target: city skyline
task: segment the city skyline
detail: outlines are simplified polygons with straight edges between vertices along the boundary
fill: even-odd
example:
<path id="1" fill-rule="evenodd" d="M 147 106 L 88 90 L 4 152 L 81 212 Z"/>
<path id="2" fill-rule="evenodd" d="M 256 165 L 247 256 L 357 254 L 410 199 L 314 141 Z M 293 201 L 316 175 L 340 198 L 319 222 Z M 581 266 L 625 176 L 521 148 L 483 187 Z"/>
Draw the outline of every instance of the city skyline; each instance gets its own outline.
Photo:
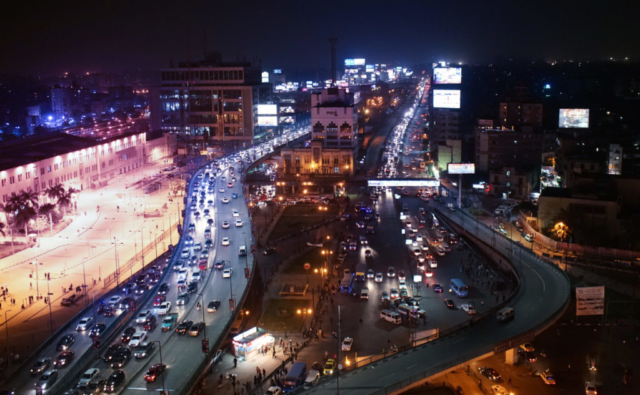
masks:
<path id="1" fill-rule="evenodd" d="M 637 57 L 639 47 L 634 40 L 640 33 L 623 4 L 613 4 L 603 9 L 599 4 L 570 1 L 559 4 L 548 2 L 519 5 L 507 4 L 481 5 L 465 1 L 454 4 L 430 3 L 396 7 L 377 1 L 362 4 L 354 2 L 330 2 L 326 4 L 278 3 L 248 1 L 241 5 L 192 2 L 178 8 L 167 2 L 127 4 L 120 2 L 105 4 L 44 4 L 34 11 L 19 4 L 10 6 L 8 30 L 13 34 L 3 36 L 3 48 L 12 55 L 0 58 L 0 70 L 19 73 L 77 71 L 110 71 L 130 68 L 157 69 L 185 59 L 200 59 L 205 49 L 220 51 L 227 60 L 242 58 L 252 61 L 261 61 L 264 68 L 330 68 L 329 53 L 326 38 L 332 35 L 338 37 L 338 58 L 367 58 L 379 62 L 398 61 L 409 65 L 442 61 L 469 63 L 493 61 L 497 58 L 518 58 L 552 60 L 620 59 Z"/>

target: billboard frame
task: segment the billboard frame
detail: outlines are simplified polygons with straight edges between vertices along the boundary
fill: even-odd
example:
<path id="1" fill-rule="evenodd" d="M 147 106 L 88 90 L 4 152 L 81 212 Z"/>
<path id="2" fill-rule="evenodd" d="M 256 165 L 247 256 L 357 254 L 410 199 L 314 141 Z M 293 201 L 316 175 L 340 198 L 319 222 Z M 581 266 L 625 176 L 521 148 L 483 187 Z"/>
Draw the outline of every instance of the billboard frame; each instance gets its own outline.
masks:
<path id="1" fill-rule="evenodd" d="M 450 174 L 475 174 L 475 163 L 448 163 L 447 166 L 447 173 Z M 453 168 L 454 171 L 452 171 L 452 166 Z M 459 170 L 455 169 L 458 168 Z"/>

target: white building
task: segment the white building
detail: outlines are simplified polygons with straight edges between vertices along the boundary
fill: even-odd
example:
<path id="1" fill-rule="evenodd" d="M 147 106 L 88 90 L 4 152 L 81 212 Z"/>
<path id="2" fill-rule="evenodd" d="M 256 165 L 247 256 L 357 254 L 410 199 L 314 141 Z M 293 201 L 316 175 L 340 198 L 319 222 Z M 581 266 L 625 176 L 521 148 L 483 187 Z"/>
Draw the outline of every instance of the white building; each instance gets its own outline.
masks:
<path id="1" fill-rule="evenodd" d="M 324 148 L 348 148 L 355 149 L 357 146 L 357 134 L 358 130 L 357 113 L 357 107 L 354 101 L 353 93 L 348 93 L 345 89 L 335 88 L 323 89 L 320 93 L 311 93 L 311 114 L 312 136 L 313 140 L 322 140 Z"/>
<path id="2" fill-rule="evenodd" d="M 60 133 L 54 133 L 41 137 L 34 137 L 3 144 L 0 148 L 0 194 L 5 204 L 11 195 L 27 191 L 41 192 L 53 185 L 62 184 L 65 188 L 72 187 L 79 190 L 104 186 L 119 175 L 135 170 L 143 165 L 171 155 L 175 150 L 175 136 L 167 135 L 148 141 L 146 133 L 131 133 L 100 141 Z"/>

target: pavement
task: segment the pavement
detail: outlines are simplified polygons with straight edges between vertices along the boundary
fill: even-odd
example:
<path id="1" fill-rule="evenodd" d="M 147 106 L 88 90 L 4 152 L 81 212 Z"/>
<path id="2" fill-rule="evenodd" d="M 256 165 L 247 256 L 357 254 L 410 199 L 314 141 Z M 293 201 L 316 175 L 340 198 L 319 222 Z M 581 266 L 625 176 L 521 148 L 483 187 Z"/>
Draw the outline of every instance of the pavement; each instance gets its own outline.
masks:
<path id="1" fill-rule="evenodd" d="M 135 215 L 142 210 L 161 206 L 167 199 L 168 183 L 163 183 L 163 189 L 149 195 L 144 194 L 142 188 L 129 187 L 135 182 L 150 177 L 168 165 L 160 161 L 128 173 L 119 177 L 117 181 L 101 189 L 81 191 L 78 198 L 77 215 L 69 214 L 74 219 L 70 225 L 52 237 L 43 232 L 35 246 L 0 260 L 1 285 L 10 291 L 3 299 L 0 314 L 5 316 L 9 324 L 8 333 L 10 347 L 6 348 L 6 337 L 0 339 L 0 350 L 4 350 L 5 359 L 10 354 L 24 356 L 28 355 L 58 328 L 74 316 L 85 305 L 82 301 L 71 307 L 60 306 L 61 299 L 70 295 L 68 288 L 72 284 L 76 287 L 82 285 L 86 278 L 88 297 L 97 299 L 114 287 L 116 282 L 105 285 L 105 279 L 116 270 L 116 259 L 120 260 L 122 269 L 127 268 L 126 263 L 140 251 L 143 241 L 146 248 L 144 259 L 146 264 L 165 251 L 170 243 L 178 240 L 177 232 L 167 232 L 171 224 L 177 224 L 180 203 L 169 204 L 163 216 L 151 218 Z M 43 299 L 48 292 L 51 297 L 51 314 Z M 149 248 L 150 240 L 157 238 L 157 256 L 155 241 L 153 247 Z M 117 254 L 112 243 L 114 237 L 117 242 Z M 45 281 L 45 273 L 50 273 L 50 281 Z M 15 305 L 9 305 L 12 299 L 16 300 Z M 33 297 L 33 303 L 29 303 L 29 297 Z M 166 238 L 161 239 L 164 229 Z M 123 280 L 129 275 L 122 273 Z M 37 299 L 37 295 L 43 295 L 42 299 Z M 6 324 L 3 319 L 0 328 Z"/>

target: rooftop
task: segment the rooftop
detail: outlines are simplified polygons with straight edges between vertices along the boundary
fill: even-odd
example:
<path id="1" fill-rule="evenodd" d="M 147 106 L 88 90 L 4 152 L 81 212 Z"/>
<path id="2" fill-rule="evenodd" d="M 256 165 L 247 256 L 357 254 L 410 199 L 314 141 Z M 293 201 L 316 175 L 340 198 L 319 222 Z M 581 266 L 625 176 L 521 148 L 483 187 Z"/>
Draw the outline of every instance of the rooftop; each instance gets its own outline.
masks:
<path id="1" fill-rule="evenodd" d="M 542 190 L 540 197 L 545 197 L 588 200 L 601 201 L 610 201 L 614 202 L 617 201 L 617 193 L 614 189 L 588 187 L 573 188 L 548 187 Z"/>
<path id="2" fill-rule="evenodd" d="M 141 133 L 128 133 L 97 141 L 93 139 L 63 133 L 55 132 L 40 136 L 33 136 L 0 144 L 0 171 L 11 169 L 20 166 L 26 165 L 46 159 L 95 146 L 100 145 L 113 140 L 117 140 L 128 136 L 140 134 Z"/>

